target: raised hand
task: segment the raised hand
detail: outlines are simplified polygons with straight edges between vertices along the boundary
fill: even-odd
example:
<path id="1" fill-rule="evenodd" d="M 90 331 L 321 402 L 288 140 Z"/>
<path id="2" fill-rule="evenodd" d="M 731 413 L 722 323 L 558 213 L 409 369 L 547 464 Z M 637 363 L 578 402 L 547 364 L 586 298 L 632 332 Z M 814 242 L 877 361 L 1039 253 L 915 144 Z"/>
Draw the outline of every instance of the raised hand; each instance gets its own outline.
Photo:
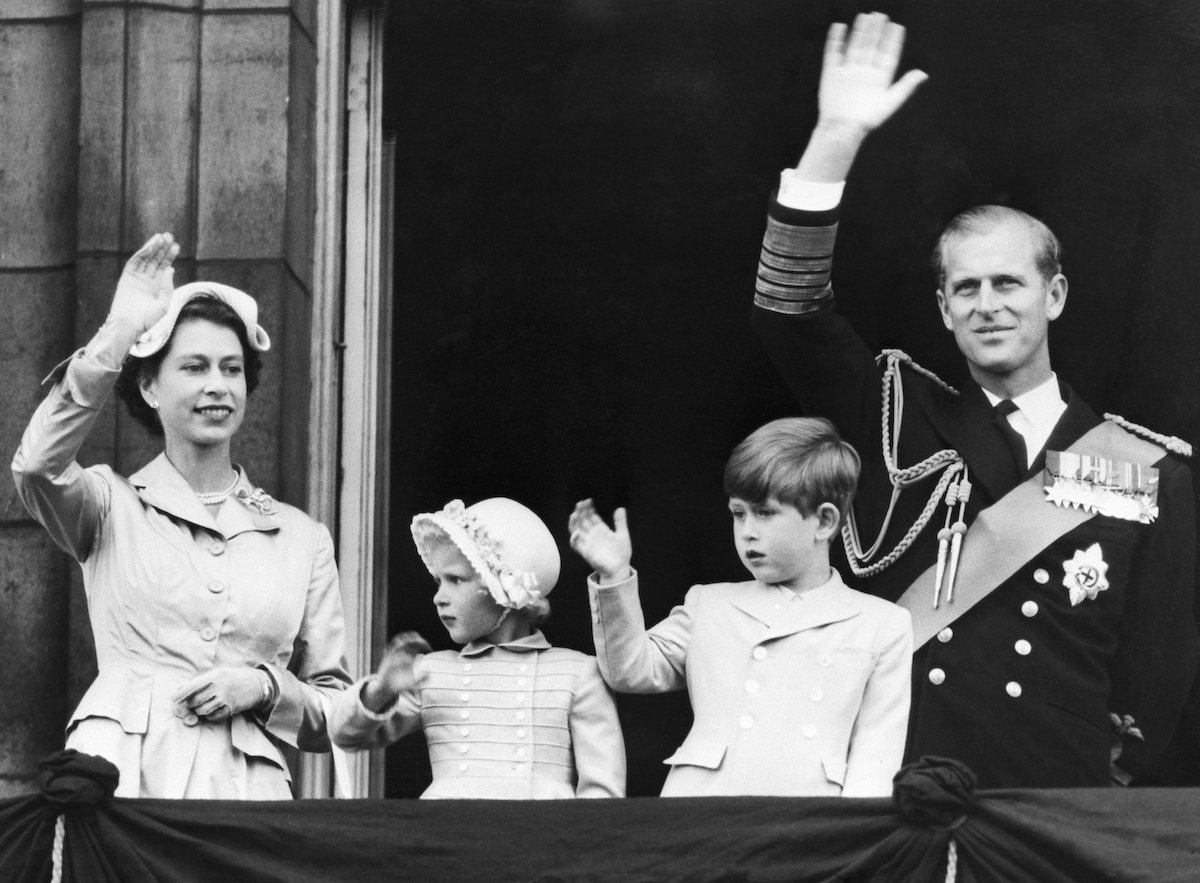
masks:
<path id="1" fill-rule="evenodd" d="M 613 518 L 614 525 L 611 529 L 597 513 L 592 499 L 586 499 L 577 504 L 569 519 L 570 545 L 597 573 L 603 585 L 622 581 L 628 578 L 631 572 L 632 544 L 627 522 L 627 514 L 625 508 L 616 508 Z"/>
<path id="2" fill-rule="evenodd" d="M 127 262 L 117 286 L 109 313 L 109 320 L 136 334 L 148 329 L 164 315 L 173 287 L 173 262 L 179 252 L 179 247 L 170 233 L 154 234 Z"/>
<path id="3" fill-rule="evenodd" d="M 198 715 L 212 721 L 220 721 L 245 711 L 253 710 L 263 703 L 267 696 L 262 679 L 257 669 L 246 667 L 218 667 L 196 676 L 181 686 L 172 697 L 172 701 L 183 705 Z"/>
<path id="4" fill-rule="evenodd" d="M 368 709 L 377 712 L 392 704 L 401 693 L 413 689 L 416 683 L 413 667 L 418 655 L 430 652 L 431 648 L 427 641 L 414 631 L 406 631 L 393 636 L 388 645 L 374 675 L 363 688 L 362 699 Z"/>
<path id="5" fill-rule="evenodd" d="M 911 70 L 894 82 L 905 39 L 905 29 L 880 13 L 858 14 L 848 36 L 846 24 L 831 25 L 826 42 L 819 91 L 819 126 L 836 126 L 856 130 L 864 135 L 878 127 L 896 111 L 928 77 L 923 71 Z"/>

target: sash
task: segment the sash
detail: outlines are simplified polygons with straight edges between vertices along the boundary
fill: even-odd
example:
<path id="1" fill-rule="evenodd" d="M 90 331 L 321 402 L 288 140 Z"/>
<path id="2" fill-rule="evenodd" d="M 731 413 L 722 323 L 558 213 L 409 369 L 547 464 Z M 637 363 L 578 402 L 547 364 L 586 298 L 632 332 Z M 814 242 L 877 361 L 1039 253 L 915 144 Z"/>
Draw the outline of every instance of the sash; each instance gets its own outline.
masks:
<path id="1" fill-rule="evenodd" d="M 911 612 L 913 625 L 914 650 L 919 649 L 935 635 L 985 598 L 1054 541 L 1094 517 L 1094 512 L 1058 506 L 1046 500 L 1041 472 L 1024 481 L 995 503 L 979 513 L 964 535 L 954 587 L 954 602 L 942 601 L 935 610 L 932 606 L 936 566 L 928 567 L 895 603 Z M 1089 431 L 1068 448 L 1068 452 L 1128 461 L 1148 466 L 1162 458 L 1164 452 L 1160 447 L 1137 437 L 1112 423 L 1105 421 Z"/>

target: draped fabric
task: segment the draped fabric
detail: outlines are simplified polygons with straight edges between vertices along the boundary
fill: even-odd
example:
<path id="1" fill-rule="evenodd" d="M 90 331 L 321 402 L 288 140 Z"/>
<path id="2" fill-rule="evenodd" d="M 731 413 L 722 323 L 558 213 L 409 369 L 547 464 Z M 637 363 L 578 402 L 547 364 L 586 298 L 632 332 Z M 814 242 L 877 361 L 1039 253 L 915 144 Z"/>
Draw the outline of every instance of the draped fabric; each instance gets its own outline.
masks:
<path id="1" fill-rule="evenodd" d="M 474 881 L 775 881 L 824 883 L 944 880 L 949 839 L 956 841 L 958 883 L 1043 883 L 1146 880 L 1192 882 L 1200 876 L 1200 789 L 1090 789 L 986 791 L 970 796 L 969 771 L 936 784 L 937 794 L 921 793 L 928 783 L 897 789 L 896 800 L 824 798 L 651 798 L 575 801 L 317 801 L 267 802 L 70 799 L 61 794 L 88 778 L 79 774 L 51 800 L 46 793 L 0 801 L 0 880 L 27 883 L 50 881 L 55 821 L 60 810 L 67 817 L 62 879 L 68 883 L 110 883 L 273 881 L 293 883 L 358 883 L 363 880 Z"/>

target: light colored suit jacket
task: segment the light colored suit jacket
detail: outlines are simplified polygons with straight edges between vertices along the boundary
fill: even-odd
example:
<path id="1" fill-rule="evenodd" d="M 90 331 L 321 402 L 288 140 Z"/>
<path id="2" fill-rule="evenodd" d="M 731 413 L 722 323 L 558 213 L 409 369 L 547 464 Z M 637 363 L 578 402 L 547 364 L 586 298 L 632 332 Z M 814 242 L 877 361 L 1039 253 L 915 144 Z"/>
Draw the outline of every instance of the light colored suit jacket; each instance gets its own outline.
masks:
<path id="1" fill-rule="evenodd" d="M 340 693 L 350 680 L 344 665 L 344 624 L 332 540 L 327 529 L 296 508 L 266 498 L 241 472 L 236 490 L 213 517 L 164 454 L 126 480 L 107 466 L 81 467 L 74 458 L 111 391 L 117 373 L 77 353 L 32 418 L 12 465 L 20 498 L 57 544 L 81 564 L 99 672 L 67 724 L 70 747 L 109 758 L 121 772 L 117 797 L 278 798 L 288 796 L 289 773 L 278 743 L 321 752 L 329 748 L 321 696 Z M 261 666 L 269 671 L 280 691 L 271 709 L 218 722 L 201 719 L 170 699 L 179 686 L 197 674 L 219 666 Z"/>
<path id="2" fill-rule="evenodd" d="M 423 798 L 547 799 L 624 797 L 626 768 L 625 748 L 615 703 L 598 671 L 595 658 L 570 649 L 552 647 L 538 629 L 532 635 L 496 646 L 480 639 L 457 651 L 442 650 L 420 657 L 414 666 L 415 687 L 401 694 L 393 705 L 375 714 L 361 700 L 362 680 L 335 699 L 329 729 L 336 745 L 351 749 L 381 747 L 423 728 L 434 779 Z"/>
<path id="3" fill-rule="evenodd" d="M 695 724 L 681 746 L 665 762 L 672 766 L 662 792 L 664 796 L 765 795 L 888 796 L 903 755 L 910 698 L 912 638 L 910 614 L 895 605 L 847 588 L 836 573 L 827 584 L 798 595 L 754 581 L 694 586 L 665 619 L 647 631 L 639 603 L 636 573 L 626 582 L 600 587 L 594 574 L 589 580 L 594 635 L 601 675 L 617 692 L 648 693 L 688 689 Z"/>

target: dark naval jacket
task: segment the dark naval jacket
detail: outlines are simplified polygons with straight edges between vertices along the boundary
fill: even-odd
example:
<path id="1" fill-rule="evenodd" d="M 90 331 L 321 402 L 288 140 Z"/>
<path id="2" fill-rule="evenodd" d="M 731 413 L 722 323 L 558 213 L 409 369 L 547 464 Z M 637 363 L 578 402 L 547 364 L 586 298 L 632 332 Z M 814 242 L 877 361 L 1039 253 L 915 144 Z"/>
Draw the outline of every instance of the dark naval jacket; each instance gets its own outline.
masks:
<path id="1" fill-rule="evenodd" d="M 958 758 L 976 771 L 981 787 L 1064 787 L 1109 785 L 1113 774 L 1123 781 L 1149 767 L 1169 741 L 1197 667 L 1198 643 L 1193 613 L 1195 524 L 1191 475 L 1183 459 L 1158 447 L 1153 465 L 1159 470 L 1158 516 L 1151 524 L 1096 514 L 1018 564 L 1011 576 L 915 652 L 913 694 L 906 758 L 934 755 Z M 753 322 L 772 359 L 807 414 L 829 417 L 861 454 L 864 468 L 854 508 L 863 543 L 870 545 L 883 522 L 893 488 L 883 457 L 883 396 L 881 367 L 853 329 L 835 312 L 829 279 L 838 212 L 803 212 L 772 202 L 760 266 Z M 1059 384 L 1067 407 L 1029 473 L 1020 474 L 983 391 L 972 382 L 958 394 L 922 371 L 901 367 L 903 401 L 896 467 L 913 466 L 938 451 L 955 451 L 965 464 L 973 487 L 964 518 L 968 524 L 1027 477 L 1043 471 L 1047 450 L 1061 452 L 1102 421 L 1067 385 Z M 849 584 L 894 601 L 935 562 L 945 506 L 940 504 L 930 522 L 891 566 L 859 581 L 842 562 Z M 894 548 L 929 501 L 939 474 L 933 474 L 901 492 L 880 552 Z M 1082 555 L 1102 556 L 1109 587 L 1072 604 L 1068 563 Z M 1036 520 L 1052 502 L 1040 498 L 1019 516 Z M 1119 770 L 1109 765 L 1114 744 L 1120 748 Z"/>

